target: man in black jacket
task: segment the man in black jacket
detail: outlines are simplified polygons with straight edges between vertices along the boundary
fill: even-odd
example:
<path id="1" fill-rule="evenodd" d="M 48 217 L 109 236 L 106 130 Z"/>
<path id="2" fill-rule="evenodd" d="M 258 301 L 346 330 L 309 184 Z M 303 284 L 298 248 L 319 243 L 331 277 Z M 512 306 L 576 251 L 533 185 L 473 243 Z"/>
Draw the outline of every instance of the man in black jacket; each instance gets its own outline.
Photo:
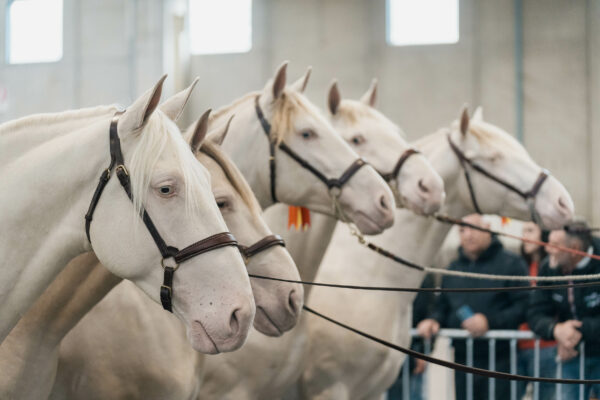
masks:
<path id="1" fill-rule="evenodd" d="M 428 337 L 436 333 L 440 327 L 466 329 L 475 338 L 483 335 L 490 329 L 516 329 L 525 319 L 527 300 L 526 292 L 507 292 L 441 293 L 437 299 L 433 314 L 418 325 L 417 329 L 422 336 Z M 499 240 L 490 234 L 469 228 L 460 228 L 461 245 L 458 259 L 450 263 L 449 270 L 502 275 L 526 275 L 526 265 L 520 257 L 505 250 Z M 473 288 L 517 286 L 513 281 L 470 279 L 445 275 L 442 282 L 442 288 Z M 498 340 L 496 344 L 495 358 L 496 362 L 496 371 L 510 372 L 510 350 L 508 341 Z M 483 340 L 475 340 L 473 348 L 473 366 L 488 369 L 488 342 Z M 488 399 L 488 379 L 474 374 L 473 379 L 473 399 Z M 466 374 L 455 371 L 456 400 L 466 399 Z M 495 382 L 495 399 L 510 399 L 510 382 L 498 379 Z M 466 340 L 454 340 L 455 361 L 466 365 Z M 488 228 L 489 224 L 484 223 L 481 216 L 475 214 L 464 218 L 466 222 Z"/>
<path id="2" fill-rule="evenodd" d="M 579 379 L 579 354 L 581 341 L 585 342 L 585 360 L 584 372 L 587 379 L 600 379 L 600 287 L 586 287 L 538 291 L 532 292 L 527 315 L 530 328 L 543 339 L 555 339 L 558 344 L 558 358 L 563 362 L 562 371 L 562 378 Z M 547 246 L 549 256 L 540 269 L 539 276 L 551 276 L 596 274 L 600 273 L 600 261 L 588 257 L 560 251 L 553 247 Z M 552 231 L 549 238 L 549 243 L 593 254 L 600 255 L 600 247 L 597 239 L 592 238 L 586 222 L 573 222 L 563 230 Z M 561 390 L 564 399 L 578 398 L 579 385 L 562 385 Z M 585 385 L 585 398 L 588 399 L 592 385 Z M 600 385 L 593 385 L 597 396 L 600 391 Z M 556 284 L 555 281 L 541 284 Z"/>

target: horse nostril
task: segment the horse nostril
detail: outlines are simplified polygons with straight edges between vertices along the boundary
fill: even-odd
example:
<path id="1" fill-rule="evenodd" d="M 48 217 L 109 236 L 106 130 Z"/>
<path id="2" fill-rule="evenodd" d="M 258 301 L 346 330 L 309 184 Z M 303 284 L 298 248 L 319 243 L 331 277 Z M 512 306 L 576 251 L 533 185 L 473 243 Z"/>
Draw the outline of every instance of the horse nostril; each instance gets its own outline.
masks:
<path id="1" fill-rule="evenodd" d="M 558 202 L 559 208 L 564 208 L 562 209 L 566 208 L 566 206 L 562 198 L 563 197 L 559 197 Z"/>
<path id="2" fill-rule="evenodd" d="M 299 297 L 296 292 L 296 290 L 292 290 L 290 293 L 288 301 L 289 307 L 293 315 L 297 315 L 299 311 L 301 299 L 299 299 Z"/>
<path id="3" fill-rule="evenodd" d="M 382 209 L 387 210 L 389 209 L 389 204 L 388 206 L 387 200 L 385 195 L 382 195 L 380 198 L 380 205 Z"/>
<path id="4" fill-rule="evenodd" d="M 231 315 L 230 322 L 230 327 L 231 331 L 234 336 L 237 335 L 238 332 L 240 328 L 240 324 L 237 313 L 240 312 L 240 309 L 236 309 Z"/>
<path id="5" fill-rule="evenodd" d="M 424 184 L 422 179 L 419 179 L 418 184 L 419 189 L 423 192 L 425 193 L 429 193 L 429 188 Z"/>

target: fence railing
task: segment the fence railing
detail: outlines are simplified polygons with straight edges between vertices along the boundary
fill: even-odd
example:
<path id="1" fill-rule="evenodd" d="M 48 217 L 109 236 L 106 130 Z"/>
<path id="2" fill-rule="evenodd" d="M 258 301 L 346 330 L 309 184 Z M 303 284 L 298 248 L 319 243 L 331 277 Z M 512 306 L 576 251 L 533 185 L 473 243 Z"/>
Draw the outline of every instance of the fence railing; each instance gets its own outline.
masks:
<path id="1" fill-rule="evenodd" d="M 498 341 L 508 341 L 510 350 L 510 374 L 517 374 L 517 341 L 523 339 L 534 339 L 534 377 L 540 377 L 540 340 L 532 331 L 508 330 L 491 330 L 476 340 L 488 340 L 488 370 L 496 370 L 496 346 Z M 466 330 L 456 329 L 441 329 L 436 336 L 449 339 L 451 346 L 454 339 L 464 339 L 466 343 L 466 365 L 472 367 L 473 361 L 474 338 Z M 402 400 L 410 400 L 410 372 L 408 366 L 409 357 L 407 357 L 402 373 Z M 466 400 L 478 399 L 481 394 L 473 393 L 473 374 L 465 374 L 466 384 Z M 584 367 L 585 363 L 585 344 L 581 342 L 578 349 L 579 353 L 579 379 L 584 379 L 585 375 Z M 422 399 L 434 398 L 428 395 L 428 368 L 426 368 L 422 379 Z M 488 378 L 488 396 L 489 400 L 495 400 L 495 378 Z M 510 381 L 510 400 L 522 400 L 517 398 L 517 381 Z M 556 384 L 556 400 L 573 400 L 575 399 L 563 399 L 562 392 L 562 385 Z M 430 339 L 424 339 L 424 350 L 426 354 L 430 354 L 432 350 L 432 343 Z M 539 400 L 539 382 L 533 382 L 533 400 Z M 556 377 L 562 377 L 562 363 L 557 359 Z M 584 384 L 579 386 L 579 399 L 584 400 Z M 411 337 L 415 338 L 419 337 L 415 329 L 411 329 Z M 453 372 L 448 368 L 448 374 Z M 453 382 L 452 378 L 447 382 Z M 451 393 L 450 389 L 445 392 Z"/>

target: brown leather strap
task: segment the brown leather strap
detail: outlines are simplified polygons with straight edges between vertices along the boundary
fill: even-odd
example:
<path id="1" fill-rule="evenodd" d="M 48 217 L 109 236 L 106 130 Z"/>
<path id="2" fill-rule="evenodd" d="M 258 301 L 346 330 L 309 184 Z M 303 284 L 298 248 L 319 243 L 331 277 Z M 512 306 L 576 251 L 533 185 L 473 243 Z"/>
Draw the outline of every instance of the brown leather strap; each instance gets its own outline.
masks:
<path id="1" fill-rule="evenodd" d="M 176 262 L 179 263 L 183 262 L 198 255 L 227 246 L 236 246 L 237 248 L 238 243 L 234 236 L 228 232 L 221 232 L 199 241 L 177 252 L 173 257 Z"/>
<path id="2" fill-rule="evenodd" d="M 412 155 L 421 153 L 419 151 L 413 148 L 408 148 L 410 149 L 405 150 L 396 163 L 392 171 L 388 173 L 383 173 L 379 171 L 378 172 L 385 181 L 389 183 L 397 179 L 398 179 L 398 175 L 403 165 Z"/>
<path id="3" fill-rule="evenodd" d="M 263 238 L 257 242 L 250 246 L 246 246 L 240 245 L 238 246 L 243 256 L 248 259 L 255 255 L 272 247 L 277 245 L 285 247 L 285 243 L 283 239 L 280 235 L 273 234 Z"/>
<path id="4" fill-rule="evenodd" d="M 259 103 L 260 96 L 255 96 L 255 109 L 257 117 L 269 141 L 269 148 L 270 156 L 269 161 L 271 197 L 274 202 L 278 202 L 276 194 L 276 166 L 275 155 L 276 147 L 288 155 L 304 168 L 308 170 L 326 185 L 331 192 L 333 188 L 337 188 L 339 193 L 343 186 L 362 166 L 366 165 L 366 162 L 361 158 L 354 161 L 342 174 L 340 178 L 334 179 L 328 178 L 311 164 L 282 142 L 277 146 L 271 136 L 271 125 L 264 115 Z"/>

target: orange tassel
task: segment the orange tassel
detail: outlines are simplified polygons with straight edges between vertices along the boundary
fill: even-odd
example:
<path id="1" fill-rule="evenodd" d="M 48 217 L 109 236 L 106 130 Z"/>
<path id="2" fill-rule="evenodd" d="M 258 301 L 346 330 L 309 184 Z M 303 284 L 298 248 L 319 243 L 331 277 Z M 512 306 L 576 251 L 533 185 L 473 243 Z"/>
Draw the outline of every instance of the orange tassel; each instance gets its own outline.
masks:
<path id="1" fill-rule="evenodd" d="M 310 212 L 307 208 L 295 206 L 289 206 L 288 211 L 288 224 L 287 226 L 289 230 L 293 225 L 297 231 L 298 229 L 306 230 L 310 225 Z"/>
<path id="2" fill-rule="evenodd" d="M 507 225 L 511 222 L 511 218 L 503 216 L 501 218 L 501 224 L 503 227 Z"/>

